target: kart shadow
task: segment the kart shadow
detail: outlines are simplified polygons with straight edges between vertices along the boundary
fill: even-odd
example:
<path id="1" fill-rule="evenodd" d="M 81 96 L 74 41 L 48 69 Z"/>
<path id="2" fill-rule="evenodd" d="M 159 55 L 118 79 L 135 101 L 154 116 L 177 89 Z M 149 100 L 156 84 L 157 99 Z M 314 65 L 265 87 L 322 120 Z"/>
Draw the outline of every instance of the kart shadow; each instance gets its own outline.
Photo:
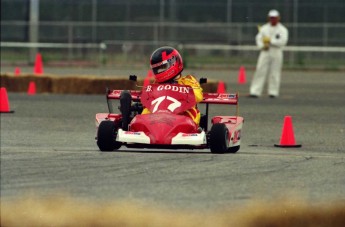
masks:
<path id="1" fill-rule="evenodd" d="M 199 154 L 206 155 L 210 155 L 214 154 L 209 151 L 191 150 L 138 150 L 132 149 L 134 150 L 118 150 L 113 152 L 122 153 L 144 153 L 151 154 L 155 153 L 162 154 Z"/>

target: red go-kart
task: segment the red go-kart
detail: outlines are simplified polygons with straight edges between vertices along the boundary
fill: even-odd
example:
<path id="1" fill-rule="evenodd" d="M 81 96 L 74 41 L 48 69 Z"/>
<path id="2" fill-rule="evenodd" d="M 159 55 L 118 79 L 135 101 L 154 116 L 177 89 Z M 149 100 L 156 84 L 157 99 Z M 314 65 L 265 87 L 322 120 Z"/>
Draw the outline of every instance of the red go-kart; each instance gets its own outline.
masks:
<path id="1" fill-rule="evenodd" d="M 122 145 L 131 148 L 172 149 L 210 149 L 212 153 L 236 153 L 240 147 L 242 126 L 244 121 L 243 117 L 238 116 L 238 94 L 221 93 L 203 93 L 203 101 L 200 103 L 206 105 L 204 113 L 201 113 L 201 118 L 199 126 L 189 117 L 185 113 L 185 111 L 196 105 L 193 87 L 176 84 L 150 84 L 140 90 L 108 90 L 106 95 L 109 111 L 109 113 L 97 113 L 96 117 L 97 137 L 96 138 L 98 147 L 102 151 L 113 151 L 119 149 Z M 208 131 L 209 109 L 209 104 L 236 105 L 236 116 L 212 116 L 211 121 L 212 126 Z M 114 113 L 113 109 L 113 100 L 120 100 L 120 104 L 119 109 L 121 113 Z M 144 107 L 148 108 L 151 114 L 141 114 Z M 205 83 L 208 79 L 202 78 L 199 83 Z M 136 76 L 130 76 L 130 79 L 136 81 Z"/>

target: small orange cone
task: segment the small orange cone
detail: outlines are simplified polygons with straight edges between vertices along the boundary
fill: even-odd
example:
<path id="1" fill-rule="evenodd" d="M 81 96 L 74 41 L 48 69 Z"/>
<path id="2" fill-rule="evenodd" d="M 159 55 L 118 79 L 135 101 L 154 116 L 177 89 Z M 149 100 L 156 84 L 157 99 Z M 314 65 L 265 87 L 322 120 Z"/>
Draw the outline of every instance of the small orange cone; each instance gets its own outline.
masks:
<path id="1" fill-rule="evenodd" d="M 148 77 L 147 76 L 144 80 L 143 86 L 145 87 L 149 85 L 150 83 L 150 78 Z"/>
<path id="2" fill-rule="evenodd" d="M 226 93 L 226 87 L 224 82 L 223 81 L 219 81 L 217 91 L 217 93 Z"/>
<path id="3" fill-rule="evenodd" d="M 150 70 L 152 69 L 148 70 L 147 75 L 148 78 L 150 78 L 154 77 L 152 70 Z"/>
<path id="4" fill-rule="evenodd" d="M 19 67 L 16 67 L 14 71 L 14 74 L 17 76 L 21 74 L 21 71 Z"/>
<path id="5" fill-rule="evenodd" d="M 246 82 L 246 76 L 245 67 L 243 66 L 241 66 L 239 70 L 238 77 L 238 83 L 241 84 L 245 84 Z"/>
<path id="6" fill-rule="evenodd" d="M 296 144 L 293 130 L 292 117 L 290 116 L 285 116 L 284 121 L 281 138 L 280 140 L 280 144 L 274 144 L 275 147 L 294 148 L 303 146 L 300 144 Z"/>
<path id="7" fill-rule="evenodd" d="M 30 95 L 35 95 L 36 93 L 36 85 L 34 81 L 31 81 L 29 84 L 27 94 Z"/>
<path id="8" fill-rule="evenodd" d="M 5 87 L 1 87 L 0 90 L 0 113 L 14 113 L 14 111 L 11 111 L 10 108 L 7 92 L 6 88 Z"/>
<path id="9" fill-rule="evenodd" d="M 151 81 L 151 78 L 154 78 L 154 75 L 151 69 L 147 71 L 147 75 L 145 79 L 144 78 L 143 86 L 145 87 L 149 85 Z"/>
<path id="10" fill-rule="evenodd" d="M 43 68 L 42 57 L 40 53 L 37 53 L 36 56 L 34 68 L 34 74 L 39 75 L 43 74 Z"/>

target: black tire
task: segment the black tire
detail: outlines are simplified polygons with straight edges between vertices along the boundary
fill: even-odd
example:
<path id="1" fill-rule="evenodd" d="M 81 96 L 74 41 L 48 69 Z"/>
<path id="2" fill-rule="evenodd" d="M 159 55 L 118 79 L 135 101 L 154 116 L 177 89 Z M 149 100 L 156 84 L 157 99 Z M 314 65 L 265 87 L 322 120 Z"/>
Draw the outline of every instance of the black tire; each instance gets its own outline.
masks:
<path id="1" fill-rule="evenodd" d="M 128 131 L 128 126 L 130 122 L 131 104 L 132 100 L 130 92 L 127 90 L 125 90 L 121 92 L 120 99 L 120 111 L 122 115 L 122 128 L 124 131 Z"/>
<path id="2" fill-rule="evenodd" d="M 115 140 L 116 138 L 117 129 L 116 124 L 112 121 L 102 121 L 99 126 L 97 134 L 97 144 L 100 150 L 103 151 L 111 151 L 119 149 L 121 147 L 122 143 L 118 142 Z"/>
<path id="3" fill-rule="evenodd" d="M 233 146 L 235 147 L 230 147 L 228 150 L 229 153 L 236 153 L 240 148 L 240 146 Z"/>
<path id="4" fill-rule="evenodd" d="M 199 126 L 206 131 L 207 131 L 208 118 L 207 115 L 201 114 L 201 116 Z"/>
<path id="5" fill-rule="evenodd" d="M 217 123 L 213 125 L 210 131 L 209 140 L 210 149 L 212 153 L 226 153 L 228 150 L 228 145 L 229 143 L 228 138 L 229 132 L 225 124 L 219 123 Z"/>

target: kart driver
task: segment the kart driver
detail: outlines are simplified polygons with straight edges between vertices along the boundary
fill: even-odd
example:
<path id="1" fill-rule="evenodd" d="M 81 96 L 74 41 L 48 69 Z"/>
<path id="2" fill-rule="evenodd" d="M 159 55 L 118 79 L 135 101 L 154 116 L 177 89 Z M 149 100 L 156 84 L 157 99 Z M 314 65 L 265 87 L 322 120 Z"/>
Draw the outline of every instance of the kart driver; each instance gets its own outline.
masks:
<path id="1" fill-rule="evenodd" d="M 175 83 L 192 87 L 194 92 L 195 97 L 197 104 L 203 100 L 203 96 L 202 89 L 199 83 L 194 76 L 190 75 L 182 76 L 181 72 L 183 71 L 184 67 L 182 58 L 178 51 L 171 47 L 166 46 L 156 49 L 152 54 L 150 60 L 150 65 L 152 70 L 155 77 L 155 83 L 166 84 L 171 84 Z M 194 107 L 186 111 L 185 114 L 191 118 L 199 126 L 200 120 L 200 113 L 196 105 Z M 146 107 L 142 112 L 142 114 L 146 114 L 150 113 Z"/>

